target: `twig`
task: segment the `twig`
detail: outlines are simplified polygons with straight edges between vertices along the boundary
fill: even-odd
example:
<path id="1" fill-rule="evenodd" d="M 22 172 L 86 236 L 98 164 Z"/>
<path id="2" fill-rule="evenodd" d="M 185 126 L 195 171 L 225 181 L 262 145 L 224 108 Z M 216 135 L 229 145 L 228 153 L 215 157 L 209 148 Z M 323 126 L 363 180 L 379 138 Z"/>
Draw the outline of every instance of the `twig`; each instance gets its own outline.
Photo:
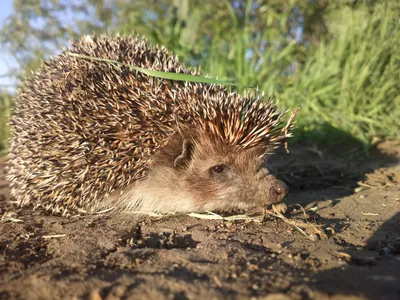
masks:
<path id="1" fill-rule="evenodd" d="M 47 239 L 58 238 L 66 237 L 68 235 L 64 234 L 58 234 L 56 235 L 50 235 L 42 236 L 43 239 Z"/>

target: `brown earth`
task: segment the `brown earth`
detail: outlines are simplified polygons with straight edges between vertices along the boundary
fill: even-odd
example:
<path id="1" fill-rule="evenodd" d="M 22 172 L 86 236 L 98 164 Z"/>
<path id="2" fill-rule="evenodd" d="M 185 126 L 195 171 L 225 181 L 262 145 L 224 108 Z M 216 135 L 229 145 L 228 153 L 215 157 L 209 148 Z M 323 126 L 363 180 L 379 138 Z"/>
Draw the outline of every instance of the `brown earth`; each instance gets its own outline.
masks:
<path id="1" fill-rule="evenodd" d="M 356 152 L 351 153 L 351 148 L 324 150 L 306 146 L 293 146 L 290 154 L 278 154 L 272 157 L 271 164 L 279 177 L 287 182 L 291 189 L 288 199 L 289 210 L 286 214 L 289 220 L 306 221 L 322 229 L 322 233 L 308 229 L 305 236 L 287 221 L 268 215 L 262 223 L 239 221 L 206 220 L 185 216 L 157 218 L 146 217 L 141 219 L 130 215 L 87 216 L 64 218 L 25 208 L 18 208 L 10 204 L 9 191 L 5 177 L 5 162 L 0 164 L 0 299 L 235 299 L 400 299 L 400 143 L 384 142 L 367 158 Z"/>

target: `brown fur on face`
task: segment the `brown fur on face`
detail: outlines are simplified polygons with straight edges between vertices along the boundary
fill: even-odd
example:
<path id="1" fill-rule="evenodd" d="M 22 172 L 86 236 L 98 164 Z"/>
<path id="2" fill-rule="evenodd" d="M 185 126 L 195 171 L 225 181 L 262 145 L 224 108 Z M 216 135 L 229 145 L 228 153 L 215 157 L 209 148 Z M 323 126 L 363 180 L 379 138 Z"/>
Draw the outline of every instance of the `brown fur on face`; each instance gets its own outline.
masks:
<path id="1" fill-rule="evenodd" d="M 212 139 L 200 130 L 190 130 L 173 135 L 167 144 L 158 152 L 150 169 L 147 178 L 138 182 L 124 194 L 121 198 L 125 206 L 131 210 L 165 212 L 170 211 L 183 212 L 217 210 L 222 211 L 238 209 L 250 209 L 256 207 L 265 207 L 282 201 L 288 191 L 285 184 L 274 177 L 262 166 L 268 151 L 261 146 L 245 149 L 226 144 L 222 141 Z"/>

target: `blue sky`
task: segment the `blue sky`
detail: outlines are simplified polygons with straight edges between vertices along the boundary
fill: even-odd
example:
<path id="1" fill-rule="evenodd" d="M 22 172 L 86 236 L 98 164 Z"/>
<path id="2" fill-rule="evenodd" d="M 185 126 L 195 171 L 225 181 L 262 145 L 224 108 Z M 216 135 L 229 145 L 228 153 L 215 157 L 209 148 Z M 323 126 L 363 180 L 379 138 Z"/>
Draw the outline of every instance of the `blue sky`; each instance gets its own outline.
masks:
<path id="1" fill-rule="evenodd" d="M 13 61 L 12 57 L 7 56 L 4 50 L 2 45 L 0 45 L 0 76 L 8 72 L 10 70 L 9 69 L 13 67 L 13 63 L 11 62 Z M 1 1 L 0 2 L 0 26 L 2 27 L 4 22 L 9 15 L 11 14 L 12 10 L 12 0 L 3 0 Z M 12 83 L 10 81 L 8 77 L 3 77 L 1 78 L 0 79 L 0 90 L 4 89 L 4 85 L 8 85 Z"/>
<path id="2" fill-rule="evenodd" d="M 10 72 L 10 70 L 14 69 L 18 67 L 18 65 L 15 60 L 11 55 L 7 55 L 7 51 L 4 48 L 0 43 L 0 90 L 8 90 L 12 92 L 15 90 L 15 79 L 13 82 L 13 78 L 5 77 L 1 76 Z M 0 28 L 2 27 L 8 17 L 12 14 L 13 10 L 13 0 L 0 0 Z M 59 17 L 64 19 L 67 24 L 71 20 L 76 20 L 81 15 L 71 15 L 71 11 L 65 15 Z M 35 20 L 36 24 L 40 24 L 40 20 Z M 111 4 L 113 0 L 109 0 Z"/>

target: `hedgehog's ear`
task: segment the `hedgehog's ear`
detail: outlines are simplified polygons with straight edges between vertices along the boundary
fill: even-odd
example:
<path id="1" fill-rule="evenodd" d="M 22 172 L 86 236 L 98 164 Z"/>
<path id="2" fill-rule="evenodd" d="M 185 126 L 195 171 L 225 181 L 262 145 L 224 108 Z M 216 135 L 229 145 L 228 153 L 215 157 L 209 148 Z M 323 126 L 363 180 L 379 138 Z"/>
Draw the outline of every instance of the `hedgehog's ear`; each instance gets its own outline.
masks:
<path id="1" fill-rule="evenodd" d="M 184 139 L 182 143 L 182 147 L 181 152 L 176 158 L 174 161 L 174 166 L 175 168 L 185 166 L 185 165 L 191 158 L 192 150 L 193 146 L 191 142 L 187 139 Z"/>

